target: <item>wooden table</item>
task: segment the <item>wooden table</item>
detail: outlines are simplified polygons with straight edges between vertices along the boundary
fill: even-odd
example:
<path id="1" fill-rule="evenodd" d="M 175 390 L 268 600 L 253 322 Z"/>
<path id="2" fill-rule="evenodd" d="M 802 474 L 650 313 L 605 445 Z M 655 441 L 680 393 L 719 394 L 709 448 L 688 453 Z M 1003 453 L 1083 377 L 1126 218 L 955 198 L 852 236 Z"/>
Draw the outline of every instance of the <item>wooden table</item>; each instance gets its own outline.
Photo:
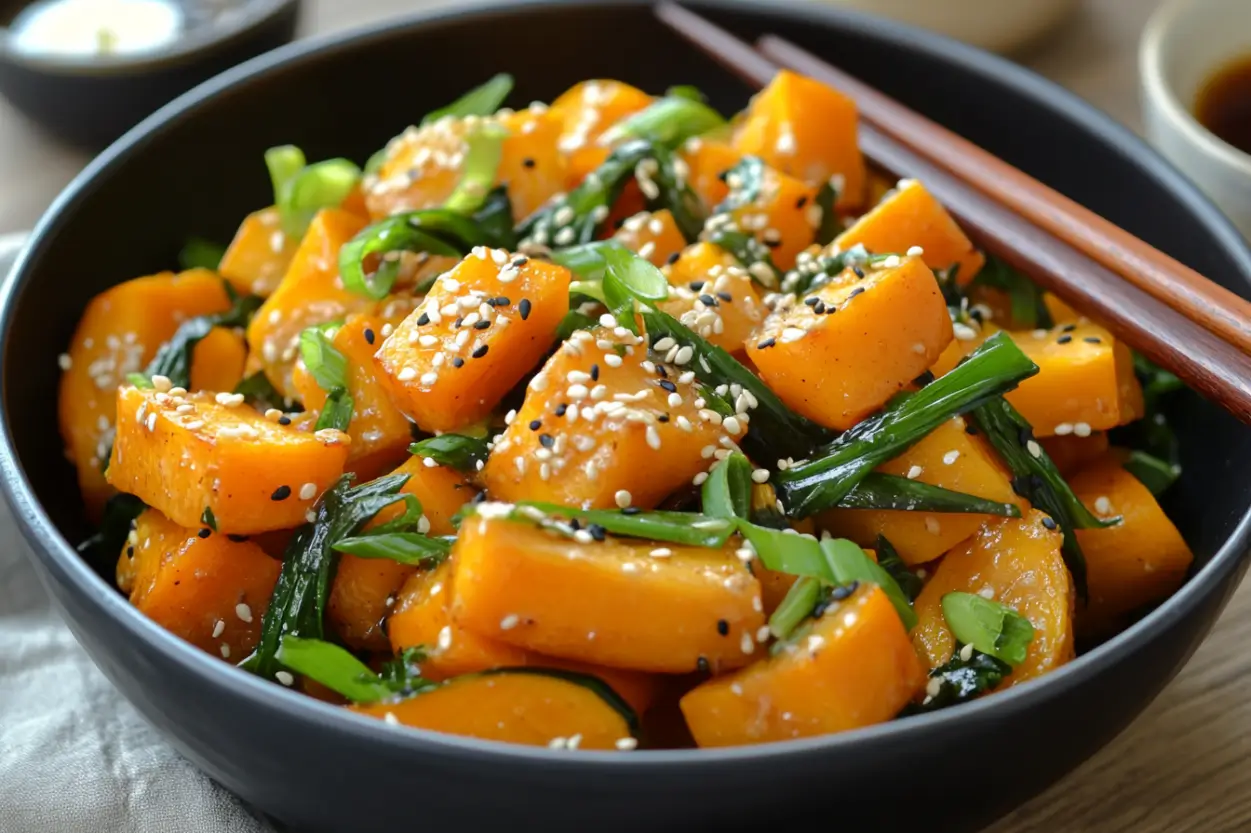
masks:
<path id="1" fill-rule="evenodd" d="M 1251 698 L 1242 697 L 1251 663 L 1251 588 L 1248 584 L 1235 597 L 1213 633 L 1177 679 L 1127 732 L 1054 788 L 992 827 L 987 833 L 1227 833 L 1251 829 L 1251 772 L 1244 763 L 1251 755 Z M 1131 126 L 1139 128 L 1135 53 L 1139 33 L 1156 0 L 1087 0 L 1081 13 L 1061 31 L 1018 57 L 1024 63 L 1067 86 Z M 56 193 L 87 160 L 83 155 L 58 145 L 0 102 L 0 232 L 28 228 Z M 450 4 L 453 0 L 309 0 L 305 32 L 324 32 L 373 21 L 418 6 Z"/>

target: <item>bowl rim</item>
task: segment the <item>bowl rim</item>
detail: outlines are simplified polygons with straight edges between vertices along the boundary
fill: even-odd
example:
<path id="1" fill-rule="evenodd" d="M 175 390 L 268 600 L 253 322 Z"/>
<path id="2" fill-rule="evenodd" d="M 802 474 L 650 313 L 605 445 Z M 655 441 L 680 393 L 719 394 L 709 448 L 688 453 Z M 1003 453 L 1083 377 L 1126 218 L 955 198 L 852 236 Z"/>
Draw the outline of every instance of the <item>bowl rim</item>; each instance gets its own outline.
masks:
<path id="1" fill-rule="evenodd" d="M 410 728 L 405 731 L 270 683 L 213 658 L 144 617 L 87 565 L 50 519 L 20 465 L 4 409 L 0 407 L 0 489 L 39 564 L 84 600 L 207 688 L 226 689 L 260 713 L 277 710 L 319 732 L 388 745 L 394 754 L 440 754 L 486 765 L 537 763 L 570 773 L 592 767 L 602 772 L 752 765 L 781 756 L 815 756 L 948 727 L 954 721 L 992 720 L 1024 711 L 1062 691 L 1081 686 L 1102 670 L 1144 647 L 1190 613 L 1246 557 L 1251 546 L 1251 507 L 1246 511 L 1225 543 L 1179 591 L 1125 631 L 1045 676 L 963 706 L 836 734 L 749 746 L 704 749 L 638 750 L 623 754 L 547 749 L 469 738 Z M 1251 286 L 1251 251 L 1226 217 L 1168 163 L 1128 129 L 1072 93 L 1020 66 L 946 37 L 862 13 L 786 0 L 694 0 L 691 5 L 715 12 L 741 12 L 818 24 L 825 28 L 864 33 L 957 64 L 1089 128 L 1096 140 L 1122 153 L 1209 228 Z M 482 19 L 557 12 L 564 7 L 587 4 L 582 0 L 488 0 L 466 6 L 429 10 L 289 44 L 232 68 L 174 100 L 134 127 L 93 160 L 58 196 L 38 222 L 28 244 L 0 286 L 0 359 L 9 354 L 16 296 L 28 280 L 29 267 L 56 236 L 64 216 L 80 198 L 94 190 L 96 178 L 141 149 L 162 130 L 210 99 L 248 84 L 253 76 L 293 69 L 306 61 L 319 61 L 412 31 L 470 24 Z M 594 8 L 648 6 L 652 0 L 598 0 Z"/>

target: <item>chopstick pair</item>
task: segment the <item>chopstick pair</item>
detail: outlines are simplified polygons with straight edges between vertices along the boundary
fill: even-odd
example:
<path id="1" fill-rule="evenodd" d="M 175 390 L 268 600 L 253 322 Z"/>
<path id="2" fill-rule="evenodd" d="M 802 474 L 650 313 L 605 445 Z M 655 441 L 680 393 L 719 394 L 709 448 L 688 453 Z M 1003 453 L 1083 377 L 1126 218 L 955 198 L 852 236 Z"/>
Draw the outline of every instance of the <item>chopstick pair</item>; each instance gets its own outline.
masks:
<path id="1" fill-rule="evenodd" d="M 993 155 L 780 37 L 765 34 L 754 46 L 674 3 L 662 3 L 654 10 L 658 18 L 692 44 L 758 88 L 765 86 L 781 68 L 788 68 L 828 84 L 855 100 L 860 114 L 859 141 L 864 156 L 893 175 L 919 179 L 979 245 L 1109 328 L 1113 334 L 1243 421 L 1251 424 L 1251 304 Z"/>

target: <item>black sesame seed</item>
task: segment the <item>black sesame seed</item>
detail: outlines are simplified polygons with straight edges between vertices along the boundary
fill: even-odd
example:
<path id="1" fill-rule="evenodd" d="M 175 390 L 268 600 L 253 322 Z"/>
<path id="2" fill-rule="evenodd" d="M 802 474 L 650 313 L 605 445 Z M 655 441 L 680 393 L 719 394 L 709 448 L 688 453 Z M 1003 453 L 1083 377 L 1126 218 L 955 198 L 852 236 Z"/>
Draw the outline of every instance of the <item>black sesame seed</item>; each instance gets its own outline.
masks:
<path id="1" fill-rule="evenodd" d="M 485 330 L 491 326 L 491 322 L 488 320 L 478 320 L 473 326 L 474 329 L 479 330 Z"/>
<path id="2" fill-rule="evenodd" d="M 766 349 L 771 347 L 775 345 L 776 339 L 772 337 L 760 341 L 757 345 L 757 349 Z"/>
<path id="3" fill-rule="evenodd" d="M 656 364 L 656 370 L 658 375 L 663 378 L 668 378 L 668 372 L 665 366 L 661 364 Z"/>
<path id="4" fill-rule="evenodd" d="M 857 287 L 851 291 L 848 296 L 848 300 L 857 296 L 865 292 L 865 287 Z"/>
<path id="5" fill-rule="evenodd" d="M 202 539 L 207 539 L 212 533 L 212 529 L 205 527 L 200 529 L 198 533 L 198 537 Z"/>
<path id="6" fill-rule="evenodd" d="M 718 306 L 718 301 L 713 295 L 707 294 L 701 294 L 699 297 L 699 301 L 707 307 L 713 307 Z"/>
<path id="7" fill-rule="evenodd" d="M 765 246 L 771 249 L 775 249 L 780 247 L 782 245 L 782 241 L 779 239 L 766 239 L 763 241 Z"/>
<path id="8" fill-rule="evenodd" d="M 818 296 L 810 296 L 804 300 L 804 304 L 811 307 L 815 307 L 821 300 Z"/>
<path id="9" fill-rule="evenodd" d="M 458 328 L 462 326 L 464 319 L 463 317 L 457 317 L 454 322 L 454 328 Z"/>
<path id="10" fill-rule="evenodd" d="M 464 364 L 464 359 L 458 356 L 451 359 L 451 363 L 453 367 L 458 368 L 462 367 Z"/>
<path id="11" fill-rule="evenodd" d="M 724 183 L 727 179 L 730 173 L 731 173 L 731 169 L 726 169 L 717 174 L 717 179 Z"/>
<path id="12" fill-rule="evenodd" d="M 700 656 L 697 660 L 697 671 L 704 673 L 708 673 L 710 670 L 710 664 L 706 657 Z"/>
<path id="13" fill-rule="evenodd" d="M 1082 338 L 1084 342 L 1092 344 L 1101 344 L 1101 338 L 1096 336 L 1089 336 Z"/>
<path id="14" fill-rule="evenodd" d="M 238 543 L 244 542 L 249 540 L 249 536 L 245 535 L 233 534 L 228 534 L 227 537 L 230 541 Z"/>
<path id="15" fill-rule="evenodd" d="M 826 310 L 825 304 L 820 300 L 813 306 L 813 310 L 815 314 L 824 314 Z"/>
<path id="16" fill-rule="evenodd" d="M 720 291 L 715 294 L 721 300 L 727 302 L 733 302 L 733 297 L 730 292 L 724 291 Z"/>
<path id="17" fill-rule="evenodd" d="M 1042 523 L 1045 528 L 1049 530 L 1053 530 L 1057 529 L 1058 525 L 1054 519 L 1049 516 L 1046 516 L 1042 519 Z"/>
<path id="18" fill-rule="evenodd" d="M 569 521 L 570 528 L 575 532 L 581 529 L 581 525 L 580 521 L 576 518 Z"/>
<path id="19" fill-rule="evenodd" d="M 534 168 L 537 164 L 535 159 L 528 157 L 522 160 L 523 166 L 530 169 Z"/>
<path id="20" fill-rule="evenodd" d="M 126 556 L 129 558 L 133 558 L 134 554 L 134 546 L 128 546 L 126 552 Z"/>
<path id="21" fill-rule="evenodd" d="M 857 277 L 861 279 L 865 278 L 865 273 L 861 267 L 857 266 L 852 266 L 852 271 Z"/>
<path id="22" fill-rule="evenodd" d="M 600 373 L 600 369 L 597 363 L 591 366 L 589 373 L 592 381 L 598 381 Z"/>
<path id="23" fill-rule="evenodd" d="M 271 495 L 271 500 L 276 501 L 281 501 L 286 499 L 290 496 L 292 491 L 290 486 L 286 485 L 282 485 L 275 490 Z"/>
<path id="24" fill-rule="evenodd" d="M 539 441 L 542 446 L 549 449 L 553 447 L 555 442 L 554 437 L 548 433 L 539 434 Z"/>
<path id="25" fill-rule="evenodd" d="M 1057 337 L 1057 344 L 1066 344 L 1072 342 L 1072 336 L 1067 334 Z"/>
<path id="26" fill-rule="evenodd" d="M 841 601 L 851 596 L 858 589 L 858 581 L 854 581 L 845 585 L 839 585 L 832 590 L 830 597 L 832 601 Z"/>
<path id="27" fill-rule="evenodd" d="M 829 606 L 830 602 L 827 600 L 822 600 L 815 605 L 811 616 L 816 619 L 820 619 L 825 613 Z"/>
<path id="28" fill-rule="evenodd" d="M 563 417 L 566 412 L 568 407 L 567 403 L 561 403 L 555 408 L 554 412 L 555 416 L 559 417 Z"/>
<path id="29" fill-rule="evenodd" d="M 701 292 L 705 284 L 705 281 L 691 281 L 688 285 L 691 290 L 695 292 Z"/>
<path id="30" fill-rule="evenodd" d="M 809 200 L 809 196 L 805 194 L 800 196 L 797 200 L 795 205 L 796 209 L 803 209 L 807 204 Z"/>
<path id="31" fill-rule="evenodd" d="M 729 623 L 724 619 L 719 619 L 716 624 L 717 631 L 720 635 L 725 636 L 729 634 Z"/>
<path id="32" fill-rule="evenodd" d="M 666 265 L 672 266 L 673 264 L 677 263 L 681 256 L 680 252 L 674 252 L 668 257 L 666 261 Z"/>
<path id="33" fill-rule="evenodd" d="M 374 345 L 376 337 L 374 330 L 370 328 L 366 328 L 363 333 L 366 341 L 368 345 Z"/>
<path id="34" fill-rule="evenodd" d="M 498 296 L 494 299 L 496 306 L 507 306 L 511 304 L 511 299 L 506 296 Z"/>
<path id="35" fill-rule="evenodd" d="M 429 324 L 430 318 L 427 313 L 423 312 L 417 320 L 417 326 L 423 326 Z"/>
<path id="36" fill-rule="evenodd" d="M 668 423 L 670 420 L 670 416 L 667 414 L 661 414 L 657 416 L 658 422 L 663 423 Z"/>
<path id="37" fill-rule="evenodd" d="M 1062 332 L 1069 333 L 1073 332 L 1076 328 L 1076 324 L 1067 324 L 1062 327 Z"/>
<path id="38" fill-rule="evenodd" d="M 472 358 L 478 359 L 484 357 L 488 352 L 489 346 L 484 344 L 475 349 L 471 354 Z"/>
<path id="39" fill-rule="evenodd" d="M 527 265 L 529 261 L 528 257 L 524 255 L 516 255 L 511 262 L 512 266 L 519 269 Z"/>
<path id="40" fill-rule="evenodd" d="M 529 425 L 530 430 L 535 431 L 539 430 L 542 425 L 541 419 L 535 419 L 530 422 Z"/>
<path id="41" fill-rule="evenodd" d="M 660 387 L 669 392 L 672 393 L 676 392 L 676 386 L 673 382 L 666 379 L 662 379 L 659 383 Z"/>
<path id="42" fill-rule="evenodd" d="M 291 424 L 291 419 L 286 416 L 281 416 L 278 420 L 278 424 L 286 426 Z"/>
<path id="43" fill-rule="evenodd" d="M 965 430 L 966 434 L 971 436 L 975 436 L 979 434 L 979 430 L 975 425 L 971 423 L 966 423 Z"/>
<path id="44" fill-rule="evenodd" d="M 587 525 L 587 530 L 594 540 L 601 542 L 606 540 L 606 530 L 603 526 L 593 523 Z"/>
<path id="45" fill-rule="evenodd" d="M 527 320 L 530 314 L 532 307 L 531 300 L 524 298 L 519 302 L 518 309 L 522 321 Z"/>

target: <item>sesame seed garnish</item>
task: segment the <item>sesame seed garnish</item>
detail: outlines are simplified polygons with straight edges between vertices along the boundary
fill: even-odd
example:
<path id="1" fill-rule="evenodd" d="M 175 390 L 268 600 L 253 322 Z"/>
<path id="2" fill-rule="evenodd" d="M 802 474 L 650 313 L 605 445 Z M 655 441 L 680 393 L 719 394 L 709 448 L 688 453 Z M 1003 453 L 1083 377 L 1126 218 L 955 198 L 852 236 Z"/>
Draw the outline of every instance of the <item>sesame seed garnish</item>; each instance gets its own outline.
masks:
<path id="1" fill-rule="evenodd" d="M 219 647 L 219 653 L 223 659 L 229 659 L 231 652 L 230 646 L 226 643 L 222 643 Z"/>
<path id="2" fill-rule="evenodd" d="M 1031 439 L 1025 444 L 1028 451 L 1033 457 L 1038 458 L 1042 456 L 1042 448 L 1035 440 Z"/>
<path id="3" fill-rule="evenodd" d="M 772 347 L 776 344 L 776 338 L 770 337 L 760 341 L 757 345 L 757 349 L 766 349 Z"/>
<path id="4" fill-rule="evenodd" d="M 1102 343 L 1101 338 L 1094 336 L 1083 337 L 1084 342 L 1092 344 L 1098 344 Z"/>
<path id="5" fill-rule="evenodd" d="M 199 538 L 204 539 L 208 538 L 212 534 L 212 530 L 208 527 L 204 527 L 199 530 L 198 535 Z"/>
<path id="6" fill-rule="evenodd" d="M 291 494 L 292 490 L 289 485 L 282 485 L 275 490 L 271 495 L 271 500 L 276 501 L 282 501 L 288 498 Z"/>
<path id="7" fill-rule="evenodd" d="M 284 415 L 278 418 L 277 423 L 283 426 L 289 426 L 291 423 L 291 418 Z"/>
<path id="8" fill-rule="evenodd" d="M 520 621 L 520 617 L 516 614 L 508 614 L 501 619 L 499 626 L 501 630 L 509 630 L 515 627 Z"/>
<path id="9" fill-rule="evenodd" d="M 225 629 L 225 620 L 218 619 L 215 623 L 212 633 L 212 638 L 216 639 L 221 636 Z"/>
<path id="10" fill-rule="evenodd" d="M 1079 422 L 1074 424 L 1073 429 L 1073 435 L 1080 437 L 1089 437 L 1092 432 L 1091 426 L 1085 422 Z"/>
<path id="11" fill-rule="evenodd" d="M 290 672 L 280 670 L 275 672 L 275 679 L 284 686 L 290 687 L 294 684 L 295 678 Z M 391 713 L 387 713 L 392 717 L 394 717 Z"/>
<path id="12" fill-rule="evenodd" d="M 482 344 L 471 352 L 471 357 L 476 359 L 484 357 L 488 353 L 489 345 Z"/>
<path id="13" fill-rule="evenodd" d="M 1053 530 L 1057 529 L 1058 525 L 1056 521 L 1049 516 L 1045 516 L 1042 520 L 1042 524 L 1045 528 L 1049 530 Z"/>
<path id="14" fill-rule="evenodd" d="M 464 358 L 457 356 L 451 359 L 451 365 L 455 368 L 461 368 L 464 364 Z"/>
<path id="15" fill-rule="evenodd" d="M 63 353 L 58 356 L 58 365 L 62 371 L 68 371 L 72 366 L 72 359 L 68 353 Z"/>
<path id="16" fill-rule="evenodd" d="M 995 589 L 988 585 L 980 589 L 977 594 L 990 601 L 995 597 Z"/>
<path id="17" fill-rule="evenodd" d="M 1057 338 L 1057 343 L 1062 345 L 1068 343 L 1072 341 L 1072 336 L 1068 334 L 1064 334 Z"/>
<path id="18" fill-rule="evenodd" d="M 1074 425 L 1071 423 L 1060 423 L 1054 427 L 1054 434 L 1058 436 L 1063 436 L 1071 434 L 1074 432 Z"/>
<path id="19" fill-rule="evenodd" d="M 251 623 L 253 620 L 252 610 L 248 604 L 241 602 L 235 606 L 236 616 L 242 621 L 246 623 Z"/>
<path id="20" fill-rule="evenodd" d="M 375 344 L 376 336 L 374 330 L 370 328 L 366 328 L 363 333 L 365 339 L 367 343 L 371 346 Z"/>
<path id="21" fill-rule="evenodd" d="M 957 450 L 952 450 L 945 453 L 942 459 L 945 465 L 951 465 L 955 463 L 960 456 L 960 452 Z"/>
<path id="22" fill-rule="evenodd" d="M 306 482 L 301 487 L 299 494 L 299 498 L 303 500 L 311 500 L 317 495 L 317 485 L 312 482 Z"/>
<path id="23" fill-rule="evenodd" d="M 629 507 L 632 502 L 632 496 L 630 492 L 626 490 L 619 490 L 614 494 L 614 499 L 617 506 L 622 509 Z"/>
<path id="24" fill-rule="evenodd" d="M 1099 496 L 1095 501 L 1094 505 L 1096 512 L 1102 515 L 1110 515 L 1113 511 L 1112 504 L 1107 496 Z"/>

